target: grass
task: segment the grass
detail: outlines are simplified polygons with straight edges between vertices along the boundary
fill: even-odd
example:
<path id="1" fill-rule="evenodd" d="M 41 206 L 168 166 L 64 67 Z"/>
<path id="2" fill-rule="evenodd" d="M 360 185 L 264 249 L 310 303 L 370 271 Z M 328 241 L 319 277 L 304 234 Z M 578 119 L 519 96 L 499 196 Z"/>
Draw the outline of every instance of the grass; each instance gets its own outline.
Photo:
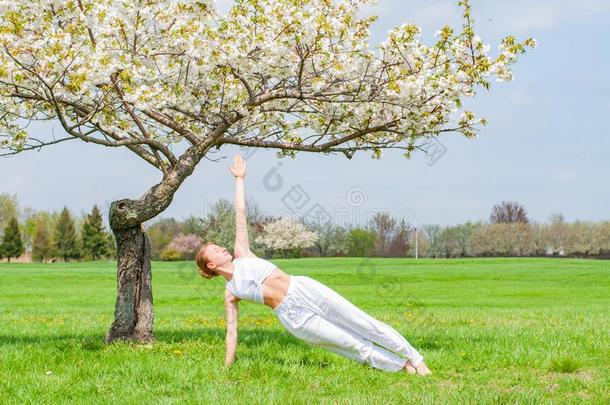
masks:
<path id="1" fill-rule="evenodd" d="M 0 264 L 0 403 L 245 403 L 249 404 L 300 403 L 455 403 L 466 404 L 551 403 L 610 403 L 610 342 L 609 317 L 610 267 L 607 261 L 568 259 L 463 259 L 438 260 L 337 258 L 272 261 L 289 274 L 308 275 L 329 286 L 372 315 L 396 328 L 423 354 L 434 375 L 426 377 L 380 371 L 304 343 L 287 333 L 267 306 L 241 301 L 239 317 L 239 342 L 236 363 L 229 369 L 224 368 L 224 312 L 222 298 L 224 281 L 198 278 L 193 263 L 153 263 L 156 344 L 151 345 L 117 344 L 106 346 L 102 341 L 113 317 L 116 282 L 113 262 L 53 264 Z"/>

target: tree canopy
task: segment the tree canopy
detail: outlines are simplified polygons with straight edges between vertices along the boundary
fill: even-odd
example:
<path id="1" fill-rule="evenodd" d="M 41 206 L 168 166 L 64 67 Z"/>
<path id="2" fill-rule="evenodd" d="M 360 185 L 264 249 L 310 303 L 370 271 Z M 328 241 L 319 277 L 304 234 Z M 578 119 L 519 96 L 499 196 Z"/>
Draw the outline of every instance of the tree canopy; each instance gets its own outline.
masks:
<path id="1" fill-rule="evenodd" d="M 462 98 L 474 95 L 477 86 L 489 87 L 489 79 L 511 80 L 511 66 L 527 48 L 536 46 L 532 38 L 519 42 L 511 35 L 501 40 L 498 56 L 489 56 L 489 48 L 474 31 L 469 1 L 458 1 L 463 9 L 463 27 L 458 31 L 446 26 L 437 31 L 437 41 L 429 47 L 419 41 L 420 27 L 407 23 L 391 30 L 386 40 L 373 48 L 369 43 L 370 27 L 377 17 L 359 17 L 360 7 L 374 2 L 370 0 L 237 0 L 228 13 L 221 16 L 208 0 L 153 0 L 145 2 L 102 0 L 7 0 L 0 13 L 0 141 L 8 154 L 73 139 L 114 147 L 126 147 L 169 176 L 177 168 L 194 164 L 211 147 L 229 144 L 278 148 L 284 156 L 300 151 L 332 153 L 341 152 L 350 158 L 357 150 L 369 150 L 376 159 L 384 148 L 401 148 L 409 158 L 419 138 L 447 131 L 459 131 L 470 138 L 484 120 L 462 109 Z M 27 132 L 28 120 L 59 119 L 68 137 L 50 140 L 37 139 Z M 185 140 L 192 146 L 181 157 L 176 157 L 171 144 Z"/>

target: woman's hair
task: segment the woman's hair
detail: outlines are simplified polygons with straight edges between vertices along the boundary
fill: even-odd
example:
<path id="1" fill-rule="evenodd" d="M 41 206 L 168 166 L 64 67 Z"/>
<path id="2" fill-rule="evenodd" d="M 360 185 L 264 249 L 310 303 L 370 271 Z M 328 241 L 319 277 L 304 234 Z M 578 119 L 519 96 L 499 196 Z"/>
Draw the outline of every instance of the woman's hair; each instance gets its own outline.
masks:
<path id="1" fill-rule="evenodd" d="M 196 262 L 199 269 L 199 275 L 207 279 L 210 279 L 219 275 L 211 269 L 207 268 L 208 260 L 204 255 L 205 250 L 208 245 L 212 244 L 212 242 L 207 242 L 202 245 L 198 252 L 196 256 Z"/>

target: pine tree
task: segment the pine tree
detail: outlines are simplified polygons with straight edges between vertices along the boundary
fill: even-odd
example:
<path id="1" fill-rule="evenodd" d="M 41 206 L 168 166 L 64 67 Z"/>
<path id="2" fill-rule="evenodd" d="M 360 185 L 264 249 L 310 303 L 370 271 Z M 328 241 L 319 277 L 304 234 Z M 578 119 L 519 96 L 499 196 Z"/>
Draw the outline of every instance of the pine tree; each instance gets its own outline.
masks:
<path id="1" fill-rule="evenodd" d="M 4 230 L 2 241 L 2 248 L 3 256 L 7 257 L 9 262 L 10 262 L 11 257 L 19 257 L 24 251 L 24 249 L 17 219 L 15 217 L 11 217 Z"/>
<path id="2" fill-rule="evenodd" d="M 66 262 L 70 258 L 76 258 L 80 257 L 80 253 L 78 250 L 78 245 L 76 232 L 73 218 L 71 216 L 66 206 L 64 207 L 57 221 L 55 229 L 55 247 L 58 255 L 63 257 Z"/>
<path id="3" fill-rule="evenodd" d="M 91 214 L 87 215 L 83 224 L 82 231 L 82 242 L 83 254 L 88 256 L 95 260 L 107 255 L 108 253 L 108 243 L 101 213 L 96 204 L 92 210 Z"/>
<path id="4" fill-rule="evenodd" d="M 36 223 L 36 227 L 32 243 L 32 257 L 34 261 L 43 261 L 50 256 L 51 252 L 51 242 L 47 222 L 44 218 L 40 218 Z"/>

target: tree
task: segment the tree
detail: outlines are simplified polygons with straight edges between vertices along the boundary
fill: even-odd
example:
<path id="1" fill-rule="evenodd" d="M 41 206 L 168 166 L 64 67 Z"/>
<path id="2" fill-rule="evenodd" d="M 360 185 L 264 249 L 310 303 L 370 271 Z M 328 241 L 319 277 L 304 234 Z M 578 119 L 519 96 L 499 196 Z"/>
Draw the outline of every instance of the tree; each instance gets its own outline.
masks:
<path id="1" fill-rule="evenodd" d="M 536 251 L 535 235 L 530 224 L 521 222 L 503 223 L 481 224 L 481 226 L 474 228 L 469 238 L 467 251 L 474 256 L 528 256 L 532 254 Z"/>
<path id="2" fill-rule="evenodd" d="M 442 250 L 440 246 L 440 241 L 439 237 L 441 234 L 442 230 L 441 226 L 434 224 L 429 224 L 422 226 L 422 230 L 428 242 L 428 255 L 431 257 L 442 257 Z"/>
<path id="3" fill-rule="evenodd" d="M 44 261 L 51 256 L 52 242 L 49 235 L 48 218 L 43 216 L 36 218 L 35 225 L 34 234 L 32 244 L 32 257 L 34 261 Z"/>
<path id="4" fill-rule="evenodd" d="M 235 231 L 235 213 L 233 205 L 228 199 L 221 198 L 212 205 L 203 221 L 202 227 L 204 230 L 203 238 L 207 241 L 212 241 L 216 244 L 223 246 L 232 251 L 234 249 Z M 249 235 L 251 235 L 249 229 Z"/>
<path id="5" fill-rule="evenodd" d="M 30 207 L 26 207 L 23 211 L 23 223 L 21 231 L 22 233 L 24 247 L 26 252 L 30 251 L 31 252 L 33 248 L 33 242 L 37 226 L 41 218 L 41 216 L 45 216 L 48 221 L 48 213 L 43 211 L 39 212 Z"/>
<path id="6" fill-rule="evenodd" d="M 476 229 L 483 224 L 479 222 L 475 223 L 469 221 L 465 223 L 453 226 L 445 227 L 438 236 L 438 241 L 441 257 L 465 257 L 472 256 L 470 240 L 471 236 Z"/>
<path id="7" fill-rule="evenodd" d="M 81 234 L 83 254 L 90 257 L 95 261 L 108 254 L 108 243 L 104 225 L 102 215 L 97 205 L 94 205 L 91 213 L 87 215 L 83 223 Z"/>
<path id="8" fill-rule="evenodd" d="M 549 244 L 552 249 L 560 255 L 564 255 L 566 248 L 570 243 L 569 224 L 565 220 L 563 214 L 559 213 L 551 215 L 549 219 L 548 234 Z"/>
<path id="9" fill-rule="evenodd" d="M 532 222 L 528 224 L 530 228 L 530 233 L 531 237 L 530 242 L 531 244 L 529 248 L 531 256 L 544 256 L 549 246 L 546 229 L 548 225 L 535 222 Z"/>
<path id="10" fill-rule="evenodd" d="M 203 231 L 202 237 L 206 241 L 212 241 L 216 244 L 226 247 L 230 251 L 234 250 L 235 232 L 235 211 L 232 203 L 228 199 L 221 198 L 209 207 L 206 207 L 207 216 L 202 220 L 200 227 Z M 258 241 L 258 237 L 261 233 L 267 223 L 277 220 L 277 218 L 265 218 L 261 216 L 256 205 L 247 202 L 248 233 L 250 237 L 250 250 L 256 254 L 263 254 L 263 248 Z"/>
<path id="11" fill-rule="evenodd" d="M 4 229 L 2 240 L 2 255 L 7 258 L 10 263 L 11 256 L 17 258 L 24 252 L 24 249 L 18 223 L 16 217 L 11 217 Z"/>
<path id="12" fill-rule="evenodd" d="M 496 205 L 492 208 L 492 212 L 490 216 L 490 223 L 517 223 L 519 222 L 524 223 L 529 223 L 525 208 L 517 202 L 510 202 L 502 201 L 501 203 Z"/>
<path id="13" fill-rule="evenodd" d="M 19 212 L 17 196 L 4 193 L 0 193 L 0 230 L 4 230 L 4 229 L 12 218 L 16 218 L 19 217 Z"/>
<path id="14" fill-rule="evenodd" d="M 599 252 L 600 256 L 605 257 L 610 257 L 610 221 L 604 221 L 599 224 L 597 231 L 597 238 L 599 245 Z"/>
<path id="15" fill-rule="evenodd" d="M 151 246 L 142 224 L 164 212 L 187 177 L 211 150 L 227 144 L 278 149 L 278 156 L 292 156 L 301 151 L 352 156 L 359 151 L 369 151 L 379 160 L 384 149 L 400 149 L 408 159 L 427 136 L 454 131 L 473 138 L 483 120 L 462 108 L 462 100 L 489 86 L 492 75 L 501 81 L 511 79 L 511 65 L 535 42 L 532 38 L 519 43 L 512 35 L 501 40 L 499 56 L 490 57 L 488 48 L 475 33 L 468 0 L 459 1 L 464 11 L 461 32 L 444 26 L 432 47 L 419 42 L 420 28 L 407 23 L 392 30 L 377 50 L 369 48 L 369 33 L 375 17 L 361 17 L 360 8 L 370 0 L 302 0 L 239 0 L 226 15 L 218 15 L 210 1 L 153 0 L 145 2 L 118 2 L 109 0 L 65 2 L 7 0 L 0 11 L 0 20 L 5 22 L 0 34 L 0 145 L 9 155 L 71 140 L 127 149 L 161 172 L 161 180 L 138 198 L 125 198 L 110 203 L 109 221 L 117 243 L 117 295 L 114 318 L 105 342 L 121 339 L 152 341 Z M 67 135 L 50 139 L 33 138 L 28 129 L 30 120 L 58 120 Z"/>
<path id="16" fill-rule="evenodd" d="M 407 256 L 409 248 L 409 236 L 410 228 L 402 218 L 400 224 L 386 212 L 377 212 L 369 222 L 369 227 L 374 233 L 376 237 L 375 242 L 374 255 L 381 257 L 403 257 Z"/>
<path id="17" fill-rule="evenodd" d="M 410 241 L 409 236 L 413 229 L 407 224 L 403 218 L 395 227 L 392 237 L 391 237 L 387 253 L 387 257 L 407 257 L 410 247 Z"/>
<path id="18" fill-rule="evenodd" d="M 256 238 L 256 242 L 269 249 L 280 253 L 280 257 L 298 257 L 301 249 L 313 246 L 318 238 L 317 232 L 307 230 L 305 226 L 300 222 L 292 218 L 283 217 L 278 220 L 269 223 L 264 226 L 263 233 Z"/>
<path id="19" fill-rule="evenodd" d="M 66 206 L 64 207 L 59 216 L 55 225 L 55 236 L 54 240 L 56 253 L 66 261 L 72 258 L 79 258 L 80 254 L 74 220 Z"/>
<path id="20" fill-rule="evenodd" d="M 317 221 L 308 221 L 307 227 L 317 233 L 318 237 L 312 249 L 321 257 L 341 255 L 346 255 L 349 248 L 349 235 L 345 228 L 341 226 L 333 224 L 329 221 L 322 224 Z"/>
<path id="21" fill-rule="evenodd" d="M 197 216 L 191 215 L 183 221 L 183 229 L 184 233 L 188 234 L 201 235 L 204 233 L 203 223 L 203 219 Z"/>
<path id="22" fill-rule="evenodd" d="M 146 232 L 150 242 L 152 253 L 153 251 L 152 258 L 156 260 L 160 259 L 160 254 L 167 246 L 171 241 L 174 236 L 183 231 L 181 224 L 175 218 L 159 218 L 149 225 Z"/>
<path id="23" fill-rule="evenodd" d="M 574 242 L 568 248 L 568 254 L 583 257 L 594 255 L 598 255 L 600 252 L 600 246 L 597 229 L 599 225 L 591 222 L 581 221 L 577 221 L 569 227 L 573 237 L 569 238 Z"/>
<path id="24" fill-rule="evenodd" d="M 371 219 L 369 222 L 369 228 L 374 232 L 376 236 L 374 252 L 375 256 L 384 257 L 386 256 L 389 248 L 391 239 L 393 235 L 396 224 L 396 220 L 391 217 L 387 212 L 377 212 Z"/>
<path id="25" fill-rule="evenodd" d="M 109 258 L 116 259 L 116 254 L 115 254 L 117 247 L 115 238 L 113 233 L 111 232 L 106 232 L 106 239 L 108 255 Z"/>
<path id="26" fill-rule="evenodd" d="M 370 229 L 364 229 L 357 227 L 349 230 L 349 243 L 348 256 L 365 257 L 369 257 L 373 255 L 375 247 L 376 235 L 374 231 Z"/>

